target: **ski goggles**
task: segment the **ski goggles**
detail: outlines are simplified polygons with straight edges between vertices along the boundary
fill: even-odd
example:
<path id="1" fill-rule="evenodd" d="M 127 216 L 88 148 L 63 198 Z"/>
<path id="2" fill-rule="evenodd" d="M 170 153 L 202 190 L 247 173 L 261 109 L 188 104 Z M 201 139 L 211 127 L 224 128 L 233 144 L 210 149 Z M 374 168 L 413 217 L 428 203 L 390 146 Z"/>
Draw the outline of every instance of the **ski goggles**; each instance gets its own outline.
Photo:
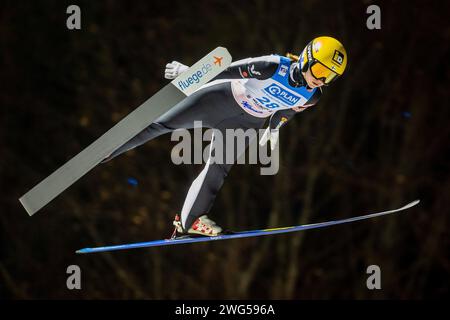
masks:
<path id="1" fill-rule="evenodd" d="M 310 66 L 310 70 L 313 77 L 324 82 L 325 84 L 329 84 L 338 78 L 339 76 L 338 74 L 321 63 L 319 61 L 315 60 Z"/>

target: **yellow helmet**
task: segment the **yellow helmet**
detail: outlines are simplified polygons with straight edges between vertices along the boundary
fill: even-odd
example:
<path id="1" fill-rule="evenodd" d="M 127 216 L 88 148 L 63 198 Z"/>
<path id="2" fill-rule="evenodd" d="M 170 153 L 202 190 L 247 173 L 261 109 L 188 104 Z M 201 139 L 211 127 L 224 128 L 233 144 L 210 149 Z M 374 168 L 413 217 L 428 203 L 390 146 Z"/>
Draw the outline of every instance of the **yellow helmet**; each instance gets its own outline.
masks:
<path id="1" fill-rule="evenodd" d="M 347 63 L 347 54 L 345 49 L 339 41 L 331 37 L 325 36 L 314 38 L 304 49 L 300 58 L 301 71 L 305 72 L 309 69 L 311 70 L 311 74 L 317 79 L 324 81 L 325 84 L 328 84 L 335 80 L 344 73 Z"/>

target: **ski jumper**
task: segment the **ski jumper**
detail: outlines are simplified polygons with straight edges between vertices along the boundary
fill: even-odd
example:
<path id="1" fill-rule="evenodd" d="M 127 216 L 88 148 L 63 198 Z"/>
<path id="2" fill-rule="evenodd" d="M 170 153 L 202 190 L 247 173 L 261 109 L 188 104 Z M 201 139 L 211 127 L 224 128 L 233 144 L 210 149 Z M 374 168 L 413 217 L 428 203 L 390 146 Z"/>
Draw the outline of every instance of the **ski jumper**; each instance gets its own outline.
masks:
<path id="1" fill-rule="evenodd" d="M 110 160 L 122 153 L 138 146 L 158 136 L 180 128 L 189 129 L 194 128 L 194 121 L 202 121 L 203 127 L 216 129 L 221 131 L 226 143 L 225 134 L 226 129 L 261 129 L 268 118 L 270 128 L 275 128 L 282 118 L 290 119 L 293 115 L 317 103 L 322 93 L 320 88 L 310 89 L 303 78 L 298 63 L 280 55 L 270 55 L 256 58 L 251 58 L 233 62 L 231 66 L 212 81 L 182 101 L 110 155 L 102 163 Z M 183 228 L 188 229 L 196 218 L 209 212 L 226 176 L 233 164 L 225 164 L 211 163 L 208 159 L 203 170 L 192 183 L 182 208 L 181 217 Z M 238 159 L 242 154 L 235 153 L 234 160 Z M 246 146 L 252 138 L 246 141 Z M 211 146 L 213 150 L 214 138 Z M 223 151 L 225 157 L 226 147 Z"/>

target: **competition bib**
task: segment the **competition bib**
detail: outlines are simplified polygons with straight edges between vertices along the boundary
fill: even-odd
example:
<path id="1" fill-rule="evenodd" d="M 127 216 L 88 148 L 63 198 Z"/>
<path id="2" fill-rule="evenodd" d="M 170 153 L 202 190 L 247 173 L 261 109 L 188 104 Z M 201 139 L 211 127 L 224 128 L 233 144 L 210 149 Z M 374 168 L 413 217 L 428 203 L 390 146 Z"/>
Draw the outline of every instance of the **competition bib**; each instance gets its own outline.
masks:
<path id="1" fill-rule="evenodd" d="M 257 117 L 267 117 L 276 111 L 283 109 L 287 109 L 304 106 L 307 102 L 314 94 L 317 88 L 309 90 L 304 87 L 294 87 L 289 84 L 289 72 L 291 64 L 291 60 L 285 57 L 279 56 L 280 60 L 279 66 L 274 75 L 270 78 L 265 80 L 249 79 L 232 80 L 232 88 L 234 97 L 239 105 L 247 112 Z"/>

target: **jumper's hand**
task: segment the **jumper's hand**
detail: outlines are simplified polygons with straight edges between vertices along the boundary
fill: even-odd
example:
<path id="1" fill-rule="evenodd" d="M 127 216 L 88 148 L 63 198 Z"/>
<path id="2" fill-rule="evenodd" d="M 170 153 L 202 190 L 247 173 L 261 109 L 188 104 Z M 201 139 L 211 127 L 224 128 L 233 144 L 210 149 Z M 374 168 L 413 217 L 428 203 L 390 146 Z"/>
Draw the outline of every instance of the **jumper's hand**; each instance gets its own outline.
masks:
<path id="1" fill-rule="evenodd" d="M 259 144 L 262 148 L 269 140 L 270 142 L 270 147 L 272 151 L 274 151 L 276 146 L 278 143 L 279 133 L 279 129 L 270 129 L 270 127 L 268 127 L 265 131 L 262 137 L 260 139 Z"/>
<path id="2" fill-rule="evenodd" d="M 165 74 L 165 78 L 168 79 L 174 79 L 180 75 L 182 73 L 186 71 L 189 67 L 176 61 L 172 61 L 171 63 L 166 64 Z"/>
<path id="3" fill-rule="evenodd" d="M 270 139 L 270 127 L 268 127 L 265 131 L 263 135 L 260 139 L 259 144 L 261 147 L 265 145 Z"/>
<path id="4" fill-rule="evenodd" d="M 259 143 L 261 147 L 265 145 L 269 140 L 270 142 L 271 150 L 273 151 L 278 143 L 279 134 L 279 130 L 281 126 L 285 124 L 288 120 L 286 117 L 282 117 L 280 121 L 277 126 L 273 129 L 270 129 L 270 124 L 268 127 L 265 131 L 259 142 Z"/>

